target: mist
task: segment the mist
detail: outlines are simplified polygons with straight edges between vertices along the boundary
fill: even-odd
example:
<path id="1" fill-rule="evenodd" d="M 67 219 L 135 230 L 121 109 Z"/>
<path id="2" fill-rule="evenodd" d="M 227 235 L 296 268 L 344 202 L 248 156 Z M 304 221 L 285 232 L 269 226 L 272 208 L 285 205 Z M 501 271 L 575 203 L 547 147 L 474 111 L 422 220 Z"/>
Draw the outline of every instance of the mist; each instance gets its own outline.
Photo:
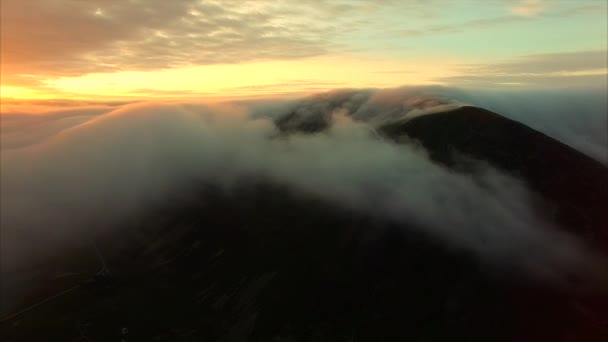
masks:
<path id="1" fill-rule="evenodd" d="M 16 269 L 63 248 L 68 244 L 115 230 L 128 218 L 147 211 L 155 203 L 195 184 L 213 184 L 231 192 L 242 178 L 257 177 L 287 186 L 294 191 L 319 198 L 332 204 L 413 227 L 451 246 L 468 251 L 484 262 L 516 268 L 535 276 L 554 279 L 596 271 L 596 255 L 575 237 L 554 228 L 533 210 L 533 195 L 522 182 L 479 161 L 477 173 L 470 175 L 454 172 L 431 161 L 423 148 L 413 144 L 395 144 L 384 140 L 374 130 L 379 124 L 433 113 L 466 104 L 479 105 L 528 124 L 604 162 L 606 133 L 597 127 L 606 121 L 606 98 L 599 95 L 585 94 L 567 106 L 559 104 L 564 99 L 557 94 L 530 96 L 503 94 L 472 95 L 462 90 L 432 87 L 393 89 L 341 90 L 296 100 L 269 102 L 237 102 L 220 104 L 151 102 L 50 110 L 46 113 L 2 112 L 1 194 L 2 264 L 4 272 Z M 280 135 L 273 120 L 292 112 L 307 116 L 322 116 L 330 127 L 323 133 Z"/>

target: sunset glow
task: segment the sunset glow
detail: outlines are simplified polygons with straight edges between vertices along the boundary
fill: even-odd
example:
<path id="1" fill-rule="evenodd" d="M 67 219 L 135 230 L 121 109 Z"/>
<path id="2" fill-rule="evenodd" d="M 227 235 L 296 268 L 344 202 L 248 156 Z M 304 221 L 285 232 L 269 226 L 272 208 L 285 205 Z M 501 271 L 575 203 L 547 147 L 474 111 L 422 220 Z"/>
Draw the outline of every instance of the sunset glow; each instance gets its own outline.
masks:
<path id="1" fill-rule="evenodd" d="M 607 26 L 604 17 L 607 9 L 605 1 L 535 1 L 459 2 L 445 1 L 423 6 L 409 2 L 325 1 L 317 4 L 263 1 L 245 2 L 219 1 L 201 2 L 185 0 L 171 7 L 160 1 L 148 1 L 144 5 L 126 1 L 77 2 L 63 7 L 60 1 L 26 1 L 8 0 L 2 2 L 2 97 L 20 99 L 81 98 L 157 98 L 228 97 L 303 94 L 338 88 L 437 84 L 455 86 L 510 87 L 553 87 L 567 84 L 570 77 L 587 77 L 590 85 L 602 85 L 606 82 L 590 76 L 606 75 Z"/>
<path id="2" fill-rule="evenodd" d="M 608 109 L 608 0 L 0 0 L 0 341 L 165 341 L 252 342 L 272 341 L 363 342 L 399 341 L 608 342 Z"/>

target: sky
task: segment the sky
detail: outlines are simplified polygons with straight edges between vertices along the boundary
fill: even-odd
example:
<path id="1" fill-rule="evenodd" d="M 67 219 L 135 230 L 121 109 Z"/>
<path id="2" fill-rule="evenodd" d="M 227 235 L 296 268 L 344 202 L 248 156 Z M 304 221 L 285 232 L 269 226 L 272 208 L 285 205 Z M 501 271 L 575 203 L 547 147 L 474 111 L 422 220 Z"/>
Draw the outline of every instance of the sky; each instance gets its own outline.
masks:
<path id="1" fill-rule="evenodd" d="M 520 89 L 540 88 L 607 87 L 608 6 L 606 0 L 465 0 L 461 1 L 429 0 L 394 1 L 390 0 L 122 0 L 1 0 L 1 97 L 18 99 L 58 99 L 187 98 L 278 96 L 316 92 L 337 88 L 387 87 L 434 84 L 461 87 Z"/>

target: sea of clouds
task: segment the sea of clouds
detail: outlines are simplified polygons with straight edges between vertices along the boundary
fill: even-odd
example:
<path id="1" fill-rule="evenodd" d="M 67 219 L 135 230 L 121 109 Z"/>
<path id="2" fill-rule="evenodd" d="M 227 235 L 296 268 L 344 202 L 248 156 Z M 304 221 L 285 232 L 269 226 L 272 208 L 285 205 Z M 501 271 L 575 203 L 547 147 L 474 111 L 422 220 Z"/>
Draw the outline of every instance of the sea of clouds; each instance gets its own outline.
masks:
<path id="1" fill-rule="evenodd" d="M 4 273 L 17 269 L 64 247 L 68 241 L 90 238 L 101 232 L 111 231 L 127 218 L 145 211 L 153 203 L 193 184 L 215 184 L 229 191 L 243 177 L 259 176 L 337 205 L 406 224 L 411 223 L 440 240 L 478 255 L 484 261 L 512 266 L 546 277 L 554 278 L 587 271 L 593 267 L 592 254 L 581 241 L 552 227 L 532 209 L 530 193 L 522 183 L 486 165 L 475 175 L 456 173 L 432 162 L 421 147 L 406 144 L 398 145 L 382 139 L 374 130 L 377 125 L 453 108 L 463 104 L 479 105 L 530 125 L 606 163 L 606 96 L 602 94 L 535 94 L 467 92 L 449 88 L 417 88 L 341 90 L 296 100 L 248 101 L 216 103 L 193 102 L 81 103 L 48 102 L 42 106 L 7 106 L 1 117 L 0 192 L 2 265 Z M 317 115 L 328 117 L 332 125 L 322 133 L 279 136 L 273 120 L 293 112 L 302 116 Z"/>

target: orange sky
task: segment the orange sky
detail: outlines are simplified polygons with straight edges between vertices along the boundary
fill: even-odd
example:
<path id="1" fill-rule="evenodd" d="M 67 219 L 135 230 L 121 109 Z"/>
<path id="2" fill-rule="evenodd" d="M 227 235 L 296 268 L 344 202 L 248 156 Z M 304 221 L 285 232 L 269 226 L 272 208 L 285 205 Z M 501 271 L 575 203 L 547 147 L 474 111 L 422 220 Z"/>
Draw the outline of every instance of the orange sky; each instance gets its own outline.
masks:
<path id="1" fill-rule="evenodd" d="M 366 59 L 345 56 L 340 58 L 314 57 L 301 60 L 253 62 L 240 64 L 224 64 L 208 66 L 196 66 L 150 71 L 127 71 L 111 73 L 94 73 L 73 77 L 59 77 L 45 80 L 46 88 L 34 88 L 14 86 L 3 86 L 3 96 L 18 98 L 52 98 L 62 93 L 71 98 L 87 98 L 92 95 L 106 98 L 139 96 L 148 97 L 162 96 L 173 97 L 185 97 L 202 95 L 217 96 L 227 95 L 232 96 L 316 92 L 326 89 L 349 87 L 381 87 L 394 86 L 411 83 L 420 84 L 439 84 L 434 78 L 449 74 L 449 70 L 442 70 L 432 65 L 408 63 L 411 71 L 403 70 L 406 65 L 389 61 Z"/>
<path id="2" fill-rule="evenodd" d="M 574 2 L 565 0 L 545 1 L 496 0 L 481 3 L 473 0 L 424 2 L 353 1 L 339 0 L 294 1 L 180 0 L 148 0 L 144 2 L 116 0 L 96 0 L 77 2 L 66 0 L 2 0 L 1 5 L 1 70 L 0 97 L 19 99 L 78 99 L 244 97 L 313 93 L 335 88 L 392 87 L 401 85 L 436 84 L 465 87 L 497 87 L 518 88 L 537 87 L 605 86 L 608 71 L 606 59 L 608 32 L 605 1 Z"/>

